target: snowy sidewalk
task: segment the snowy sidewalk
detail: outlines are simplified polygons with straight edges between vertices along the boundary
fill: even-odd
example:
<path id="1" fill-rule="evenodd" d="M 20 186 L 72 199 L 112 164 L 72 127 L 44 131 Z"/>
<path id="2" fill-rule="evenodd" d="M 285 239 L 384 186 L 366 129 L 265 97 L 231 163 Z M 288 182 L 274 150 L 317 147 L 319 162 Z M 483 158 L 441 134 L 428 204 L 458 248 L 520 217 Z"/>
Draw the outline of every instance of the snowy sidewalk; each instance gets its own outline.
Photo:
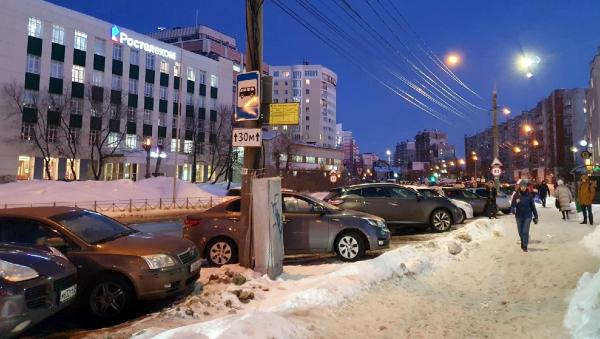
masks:
<path id="1" fill-rule="evenodd" d="M 530 251 L 523 254 L 518 243 L 518 237 L 513 216 L 504 216 L 497 222 L 506 228 L 505 236 L 482 243 L 479 248 L 471 251 L 465 260 L 449 263 L 445 269 L 413 279 L 400 278 L 383 284 L 377 289 L 338 309 L 320 310 L 295 318 L 313 331 L 314 337 L 336 338 L 343 337 L 420 338 L 567 338 L 569 334 L 563 325 L 568 302 L 579 279 L 584 272 L 596 272 L 600 266 L 600 262 L 582 243 L 582 239 L 594 229 L 588 225 L 579 225 L 580 219 L 572 217 L 571 221 L 563 221 L 555 208 L 540 209 L 540 224 L 532 225 Z"/>

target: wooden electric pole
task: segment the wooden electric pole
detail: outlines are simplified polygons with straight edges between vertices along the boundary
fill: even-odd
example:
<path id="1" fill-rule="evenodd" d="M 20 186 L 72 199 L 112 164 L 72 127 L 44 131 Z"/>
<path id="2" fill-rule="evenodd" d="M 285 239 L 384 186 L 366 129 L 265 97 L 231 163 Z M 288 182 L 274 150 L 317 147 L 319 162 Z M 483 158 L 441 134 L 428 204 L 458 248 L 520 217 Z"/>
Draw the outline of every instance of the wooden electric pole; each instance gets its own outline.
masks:
<path id="1" fill-rule="evenodd" d="M 253 268 L 253 241 L 252 236 L 253 232 L 252 217 L 252 179 L 257 176 L 260 164 L 260 148 L 250 147 L 244 147 L 244 154 L 241 193 L 241 224 L 245 230 L 244 243 L 239 252 L 239 257 L 240 265 L 244 267 Z M 245 62 L 246 72 L 257 71 L 262 75 L 262 11 L 264 0 L 246 0 L 246 47 Z M 262 122 L 259 117 L 259 120 L 252 120 L 241 122 L 241 127 L 246 128 L 261 128 Z"/>

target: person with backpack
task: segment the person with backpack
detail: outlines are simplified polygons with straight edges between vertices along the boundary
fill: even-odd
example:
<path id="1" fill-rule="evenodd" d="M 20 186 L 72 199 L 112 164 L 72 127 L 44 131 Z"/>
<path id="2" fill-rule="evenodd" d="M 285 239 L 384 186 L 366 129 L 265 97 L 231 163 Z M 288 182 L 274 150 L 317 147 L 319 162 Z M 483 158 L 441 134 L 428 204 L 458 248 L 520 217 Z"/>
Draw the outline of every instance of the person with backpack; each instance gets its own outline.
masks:
<path id="1" fill-rule="evenodd" d="M 557 182 L 558 186 L 555 191 L 556 203 L 556 207 L 561 211 L 563 220 L 569 220 L 569 213 L 571 210 L 571 202 L 573 201 L 573 197 L 571 192 L 562 179 L 559 179 Z"/>
<path id="2" fill-rule="evenodd" d="M 528 190 L 528 183 L 523 180 L 519 183 L 519 187 L 513 196 L 511 204 L 511 209 L 515 216 L 517 225 L 518 232 L 521 242 L 521 248 L 524 252 L 528 252 L 529 232 L 532 219 L 535 225 L 538 223 L 538 214 L 535 205 L 534 198 L 534 194 Z"/>
<path id="3" fill-rule="evenodd" d="M 589 224 L 593 225 L 592 203 L 595 197 L 596 193 L 596 183 L 590 181 L 590 178 L 586 175 L 582 175 L 577 196 L 577 201 L 581 208 L 583 213 L 583 222 L 580 224 L 587 224 L 589 218 Z"/>

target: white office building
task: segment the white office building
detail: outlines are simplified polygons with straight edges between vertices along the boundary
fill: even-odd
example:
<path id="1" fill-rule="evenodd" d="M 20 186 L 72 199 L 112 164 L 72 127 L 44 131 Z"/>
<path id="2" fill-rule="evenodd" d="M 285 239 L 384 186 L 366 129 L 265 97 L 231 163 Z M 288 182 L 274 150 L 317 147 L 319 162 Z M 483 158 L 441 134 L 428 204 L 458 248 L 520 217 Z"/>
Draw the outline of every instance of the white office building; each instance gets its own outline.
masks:
<path id="1" fill-rule="evenodd" d="M 270 73 L 273 77 L 273 103 L 300 102 L 300 122 L 298 126 L 278 126 L 271 128 L 275 131 L 288 133 L 294 141 L 323 147 L 336 148 L 336 98 L 337 76 L 333 71 L 321 65 L 313 65 L 305 63 L 300 65 L 282 66 L 270 66 Z"/>
<path id="2" fill-rule="evenodd" d="M 0 101 L 0 175 L 4 180 L 21 179 L 73 179 L 73 168 L 77 179 L 91 179 L 98 166 L 98 155 L 104 156 L 100 180 L 144 178 L 147 152 L 142 147 L 147 141 L 151 146 L 150 172 L 154 172 L 159 158 L 162 162 L 157 174 L 172 176 L 176 173 L 181 179 L 190 180 L 192 166 L 196 166 L 198 181 L 206 180 L 209 165 L 208 154 L 212 144 L 216 144 L 220 107 L 232 107 L 232 61 L 224 58 L 211 58 L 186 51 L 113 23 L 106 22 L 41 0 L 3 0 L 0 15 L 0 82 L 2 93 Z"/>

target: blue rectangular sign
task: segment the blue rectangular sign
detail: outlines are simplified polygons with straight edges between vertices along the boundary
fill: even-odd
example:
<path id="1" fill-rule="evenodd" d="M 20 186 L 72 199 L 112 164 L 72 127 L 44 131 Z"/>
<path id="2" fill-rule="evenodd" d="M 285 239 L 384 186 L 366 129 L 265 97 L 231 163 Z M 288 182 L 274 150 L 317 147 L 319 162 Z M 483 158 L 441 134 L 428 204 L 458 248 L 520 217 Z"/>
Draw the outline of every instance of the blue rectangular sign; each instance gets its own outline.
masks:
<path id="1" fill-rule="evenodd" d="M 255 72 L 241 73 L 237 75 L 237 88 L 236 99 L 237 107 L 235 120 L 237 121 L 258 120 L 260 116 L 260 73 L 256 71 Z"/>

